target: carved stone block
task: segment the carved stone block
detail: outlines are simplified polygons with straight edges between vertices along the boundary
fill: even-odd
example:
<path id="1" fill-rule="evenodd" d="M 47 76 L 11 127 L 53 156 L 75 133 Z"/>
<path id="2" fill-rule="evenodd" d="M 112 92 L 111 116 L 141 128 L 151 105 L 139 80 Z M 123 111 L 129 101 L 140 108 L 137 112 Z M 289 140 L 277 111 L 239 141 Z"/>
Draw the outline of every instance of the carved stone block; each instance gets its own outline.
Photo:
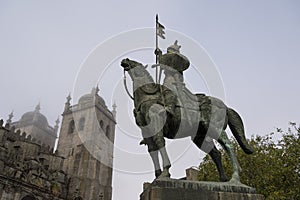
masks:
<path id="1" fill-rule="evenodd" d="M 227 182 L 204 182 L 192 181 L 169 179 L 163 179 L 161 180 L 156 180 L 149 184 L 144 184 L 144 191 L 140 196 L 140 200 L 195 200 L 208 200 L 206 199 L 215 200 L 228 200 L 226 199 L 235 200 L 262 200 L 265 198 L 261 195 L 257 194 L 255 188 L 249 187 L 245 185 L 240 184 L 238 185 Z"/>

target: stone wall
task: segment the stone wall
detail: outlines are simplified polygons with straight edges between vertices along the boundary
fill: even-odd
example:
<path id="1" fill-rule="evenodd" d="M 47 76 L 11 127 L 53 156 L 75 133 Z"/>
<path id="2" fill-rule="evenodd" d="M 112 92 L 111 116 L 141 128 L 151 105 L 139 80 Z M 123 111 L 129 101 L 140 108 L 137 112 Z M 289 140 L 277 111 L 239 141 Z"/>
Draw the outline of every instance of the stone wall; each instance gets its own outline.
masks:
<path id="1" fill-rule="evenodd" d="M 3 120 L 0 120 L 0 195 L 1 199 L 14 199 L 18 200 L 28 195 L 40 200 L 50 200 L 66 199 L 68 180 L 66 173 L 60 170 L 63 163 L 63 158 L 58 156 L 53 153 L 53 149 L 44 145 L 40 145 L 36 143 L 36 139 L 32 138 L 24 133 L 21 134 L 20 131 L 15 131 L 15 128 L 8 125 L 3 126 Z"/>
<path id="2" fill-rule="evenodd" d="M 39 113 L 39 104 L 34 112 L 27 112 L 22 117 L 24 122 L 21 127 L 33 134 L 27 134 L 19 130 L 15 131 L 15 127 L 10 127 L 12 114 L 9 119 L 10 122 L 4 126 L 3 120 L 0 120 L 0 199 L 9 200 L 28 200 L 32 199 L 39 200 L 73 200 L 77 199 L 92 200 L 97 199 L 112 200 L 112 182 L 113 146 L 115 134 L 115 117 L 116 113 L 115 106 L 113 112 L 108 109 L 104 101 L 97 93 L 98 89 L 94 88 L 91 94 L 83 95 L 79 100 L 78 104 L 74 105 L 70 104 L 71 96 L 67 97 L 64 110 L 58 145 L 58 150 L 54 153 L 49 144 L 41 141 L 48 141 L 52 138 L 46 138 L 47 134 L 38 128 L 40 126 L 34 126 L 26 124 L 32 121 L 33 117 L 40 116 L 38 122 L 47 126 L 47 119 Z M 57 120 L 54 133 L 57 133 L 59 120 Z M 93 148 L 88 149 L 87 144 L 91 142 Z M 94 141 L 100 142 L 95 146 Z M 33 137 L 35 134 L 37 138 Z"/>

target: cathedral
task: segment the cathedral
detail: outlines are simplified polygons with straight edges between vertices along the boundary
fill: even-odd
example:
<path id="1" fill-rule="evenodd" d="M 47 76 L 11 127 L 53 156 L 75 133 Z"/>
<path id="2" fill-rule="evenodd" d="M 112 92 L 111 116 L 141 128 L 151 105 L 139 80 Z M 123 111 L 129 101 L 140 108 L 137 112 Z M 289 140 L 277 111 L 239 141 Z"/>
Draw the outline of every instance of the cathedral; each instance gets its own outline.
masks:
<path id="1" fill-rule="evenodd" d="M 59 119 L 56 120 L 54 127 L 50 126 L 46 117 L 40 112 L 41 108 L 39 103 L 33 111 L 27 112 L 17 121 L 12 121 L 13 113 L 10 114 L 7 121 L 0 120 L 0 200 L 97 200 L 112 200 L 112 177 L 113 155 L 113 147 L 115 135 L 116 115 L 116 105 L 113 105 L 112 110 L 109 110 L 102 97 L 98 94 L 99 90 L 97 86 L 91 92 L 80 97 L 77 104 L 71 104 L 71 97 L 68 96 L 62 116 L 61 126 L 59 131 Z"/>

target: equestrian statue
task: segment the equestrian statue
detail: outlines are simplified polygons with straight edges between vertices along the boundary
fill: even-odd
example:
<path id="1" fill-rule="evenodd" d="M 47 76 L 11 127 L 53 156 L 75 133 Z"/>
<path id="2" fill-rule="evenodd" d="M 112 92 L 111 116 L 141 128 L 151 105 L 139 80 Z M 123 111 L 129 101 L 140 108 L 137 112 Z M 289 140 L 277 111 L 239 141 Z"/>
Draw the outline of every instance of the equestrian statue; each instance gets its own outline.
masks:
<path id="1" fill-rule="evenodd" d="M 159 64 L 165 75 L 163 84 L 155 83 L 152 77 L 143 64 L 126 58 L 121 61 L 121 65 L 124 70 L 124 78 L 127 71 L 132 80 L 133 86 L 134 115 L 136 123 L 140 128 L 142 133 L 143 139 L 141 144 L 146 144 L 150 155 L 154 164 L 156 178 L 170 177 L 169 169 L 171 165 L 165 146 L 165 138 L 172 139 L 190 137 L 194 144 L 200 149 L 209 154 L 216 165 L 219 175 L 220 181 L 228 181 L 221 162 L 221 154 L 214 144 L 214 140 L 220 144 L 230 158 L 233 169 L 233 173 L 230 180 L 231 182 L 240 183 L 240 175 L 241 169 L 234 151 L 233 146 L 225 131 L 228 125 L 239 145 L 246 154 L 252 154 L 253 152 L 246 139 L 242 120 L 238 113 L 231 108 L 226 106 L 221 100 L 204 94 L 192 94 L 184 84 L 183 75 L 183 71 L 189 68 L 190 63 L 188 59 L 180 53 L 180 47 L 176 42 L 167 49 L 167 53 L 163 54 L 158 48 L 155 52 L 158 56 Z M 161 155 L 163 168 L 161 168 L 159 160 L 159 154 Z"/>

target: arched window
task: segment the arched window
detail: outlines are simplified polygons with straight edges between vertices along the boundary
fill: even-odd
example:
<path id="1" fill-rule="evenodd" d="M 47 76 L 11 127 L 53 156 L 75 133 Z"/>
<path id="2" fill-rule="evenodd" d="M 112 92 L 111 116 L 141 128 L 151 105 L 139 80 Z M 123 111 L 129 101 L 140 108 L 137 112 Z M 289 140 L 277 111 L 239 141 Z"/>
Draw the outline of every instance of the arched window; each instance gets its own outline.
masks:
<path id="1" fill-rule="evenodd" d="M 103 131 L 104 125 L 102 119 L 100 122 L 100 126 Z"/>
<path id="2" fill-rule="evenodd" d="M 69 134 L 73 133 L 75 129 L 75 125 L 74 120 L 71 120 L 69 124 L 68 134 L 69 132 Z"/>
<path id="3" fill-rule="evenodd" d="M 27 195 L 20 200 L 36 200 L 36 198 L 34 198 L 34 197 L 30 195 Z"/>
<path id="4" fill-rule="evenodd" d="M 80 131 L 84 130 L 85 120 L 85 119 L 83 116 L 81 119 L 80 117 L 78 128 L 79 132 Z"/>
<path id="5" fill-rule="evenodd" d="M 110 133 L 110 129 L 109 124 L 106 128 L 106 132 L 105 132 L 107 137 L 109 138 Z"/>

